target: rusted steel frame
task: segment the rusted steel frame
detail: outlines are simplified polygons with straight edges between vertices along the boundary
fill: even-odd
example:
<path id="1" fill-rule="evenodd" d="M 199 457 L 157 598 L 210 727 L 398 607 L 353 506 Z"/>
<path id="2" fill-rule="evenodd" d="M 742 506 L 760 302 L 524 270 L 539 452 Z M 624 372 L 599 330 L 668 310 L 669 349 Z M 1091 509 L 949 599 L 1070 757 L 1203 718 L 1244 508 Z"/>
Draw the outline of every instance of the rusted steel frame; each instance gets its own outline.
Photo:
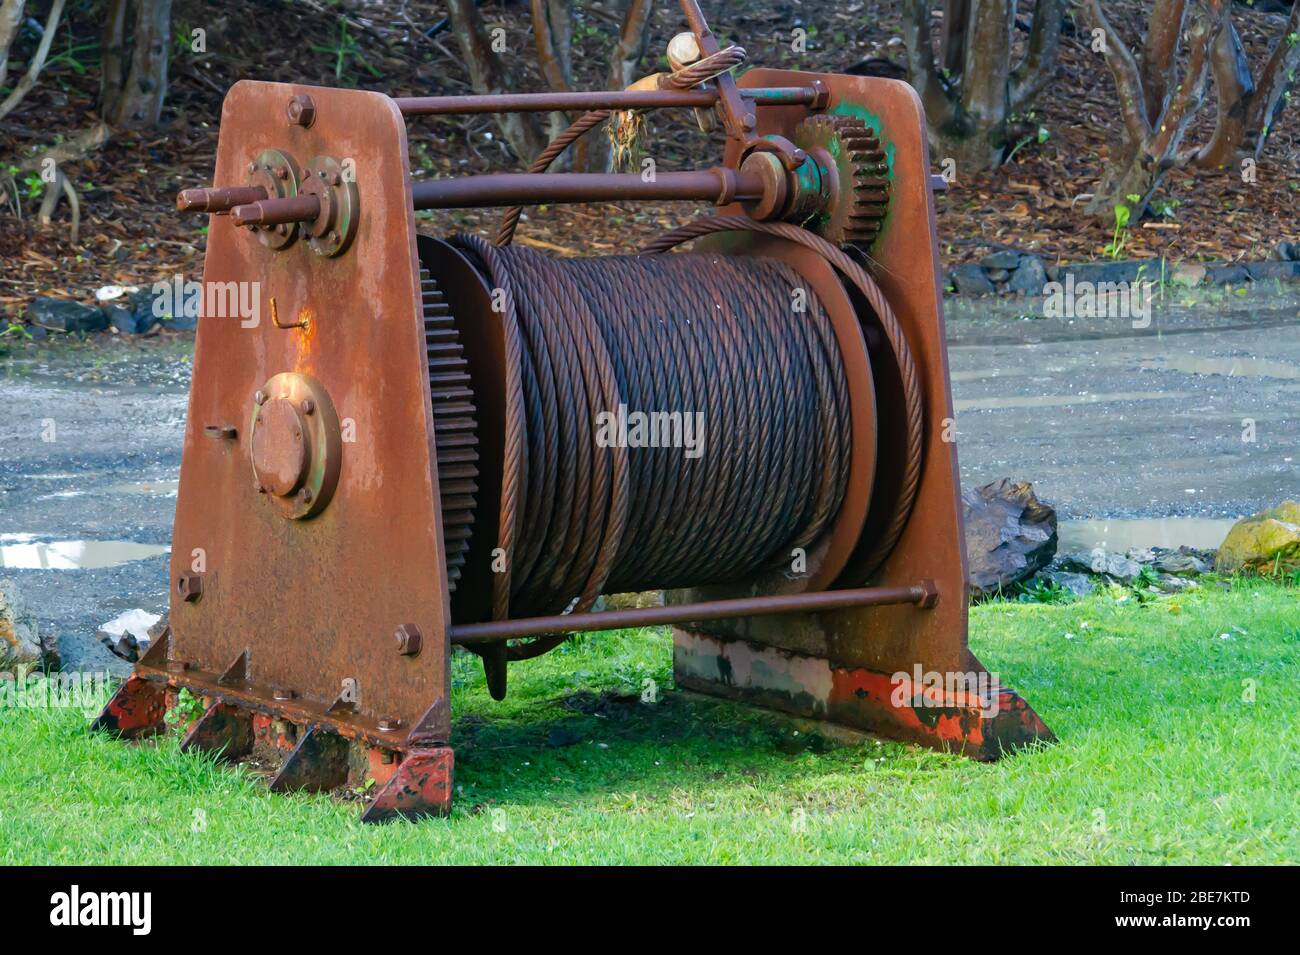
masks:
<path id="1" fill-rule="evenodd" d="M 682 90 L 657 90 L 552 92 L 508 94 L 393 98 L 403 116 L 448 115 L 595 110 L 639 110 L 663 108 L 706 108 L 714 105 L 720 97 L 716 89 L 680 91 Z M 742 96 L 757 106 L 813 105 L 820 95 L 818 88 L 796 86 L 746 89 Z"/>
<path id="2" fill-rule="evenodd" d="M 380 730 L 377 723 L 349 710 L 331 711 L 329 705 L 297 697 L 288 700 L 276 699 L 277 687 L 248 683 L 232 686 L 220 683 L 221 674 L 194 669 L 176 672 L 148 667 L 138 663 L 132 677 L 154 685 L 162 685 L 176 689 L 185 688 L 209 701 L 281 718 L 302 726 L 318 725 L 340 736 L 396 751 L 405 751 L 411 747 L 408 741 L 409 725 L 390 731 Z"/>
<path id="3" fill-rule="evenodd" d="M 740 200 L 761 198 L 763 191 L 763 179 L 755 173 L 718 167 L 707 170 L 658 173 L 652 181 L 644 181 L 640 174 L 572 173 L 505 173 L 413 183 L 412 192 L 415 209 L 458 208 L 569 203 L 614 200 L 707 200 L 720 205 Z"/>
<path id="4" fill-rule="evenodd" d="M 452 644 L 472 644 L 520 638 L 558 632 L 583 632 L 640 627 L 752 616 L 824 611 L 853 607 L 899 604 L 914 604 L 927 609 L 937 604 L 938 593 L 932 580 L 924 580 L 917 584 L 899 587 L 859 588 L 845 590 L 742 598 L 655 607 L 503 620 L 451 626 L 449 637 Z"/>

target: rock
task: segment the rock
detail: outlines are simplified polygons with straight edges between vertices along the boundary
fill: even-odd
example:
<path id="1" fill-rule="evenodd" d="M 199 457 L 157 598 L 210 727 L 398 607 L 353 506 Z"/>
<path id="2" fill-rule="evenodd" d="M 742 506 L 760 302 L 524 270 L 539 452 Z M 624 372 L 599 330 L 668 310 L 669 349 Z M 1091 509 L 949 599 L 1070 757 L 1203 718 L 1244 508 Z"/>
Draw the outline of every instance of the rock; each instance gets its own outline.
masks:
<path id="1" fill-rule="evenodd" d="M 1167 574 L 1159 574 L 1154 583 L 1156 589 L 1165 593 L 1176 593 L 1188 590 L 1199 589 L 1200 584 L 1193 580 L 1183 577 Z"/>
<path id="2" fill-rule="evenodd" d="M 991 282 L 998 283 L 1005 282 L 1011 273 L 1005 269 L 986 269 L 986 275 Z"/>
<path id="3" fill-rule="evenodd" d="M 136 662 L 148 648 L 162 617 L 137 608 L 124 612 L 101 626 L 95 635 L 112 653 L 130 662 Z"/>
<path id="4" fill-rule="evenodd" d="M 1279 505 L 1238 521 L 1230 530 L 1217 553 L 1214 569 L 1220 573 L 1250 572 L 1268 574 L 1287 574 L 1300 569 L 1300 503 L 1288 500 Z"/>
<path id="5" fill-rule="evenodd" d="M 1044 289 L 1049 280 L 1043 262 L 1038 256 L 1026 255 L 1021 257 L 1019 265 L 1012 274 L 1008 284 L 1008 289 L 1013 292 L 1021 292 L 1030 296 L 1040 296 L 1044 294 Z"/>
<path id="6" fill-rule="evenodd" d="M 1156 549 L 1156 558 L 1153 565 L 1159 573 L 1170 575 L 1189 576 L 1209 573 L 1213 570 L 1214 558 L 1213 552 L 1208 552 L 1184 546 L 1176 550 Z"/>
<path id="7" fill-rule="evenodd" d="M 70 672 L 94 673 L 105 672 L 116 677 L 128 677 L 133 669 L 131 663 L 115 655 L 97 639 L 83 631 L 79 633 L 59 633 L 57 640 L 58 653 L 65 671 Z"/>
<path id="8" fill-rule="evenodd" d="M 1053 508 L 1038 501 L 1029 482 L 1014 482 L 1005 478 L 981 487 L 967 489 L 963 494 L 968 575 L 972 596 L 980 596 L 1003 589 L 1028 578 L 1051 562 L 1057 548 L 1057 518 Z"/>
<path id="9" fill-rule="evenodd" d="M 26 606 L 14 580 L 0 580 L 0 668 L 8 668 L 18 665 L 39 663 L 42 659 L 42 645 L 35 616 Z"/>
<path id="10" fill-rule="evenodd" d="M 1115 261 L 1083 263 L 1059 266 L 1056 280 L 1064 284 L 1068 275 L 1073 275 L 1075 284 L 1082 282 L 1101 283 L 1134 282 L 1141 278 L 1152 281 L 1158 280 L 1160 273 L 1159 259 L 1145 261 Z"/>
<path id="11" fill-rule="evenodd" d="M 1067 590 L 1077 597 L 1087 596 L 1096 590 L 1096 586 L 1091 577 L 1084 573 L 1071 572 L 1062 570 L 1045 571 L 1040 577 Z"/>
<path id="12" fill-rule="evenodd" d="M 1127 583 L 1137 578 L 1142 570 L 1142 565 L 1124 555 L 1107 552 L 1098 548 L 1087 554 L 1069 554 L 1060 561 L 1061 568 L 1068 571 L 1105 576 L 1119 582 Z"/>
<path id="13" fill-rule="evenodd" d="M 1194 287 L 1201 284 L 1206 277 L 1208 270 L 1206 266 L 1200 263 L 1192 262 L 1183 262 L 1174 267 L 1170 276 L 1171 284 L 1187 287 Z"/>
<path id="14" fill-rule="evenodd" d="M 1207 267 L 1207 279 L 1209 283 L 1219 285 L 1240 285 L 1250 280 L 1250 275 L 1245 267 L 1237 264 L 1227 264 Z"/>
<path id="15" fill-rule="evenodd" d="M 994 294 L 995 288 L 979 265 L 968 263 L 954 267 L 949 274 L 951 282 L 959 294 L 971 296 L 978 296 Z"/>
<path id="16" fill-rule="evenodd" d="M 1009 271 L 1016 268 L 1022 259 L 1020 253 L 1008 250 L 1003 250 L 992 253 L 981 260 L 980 265 L 987 270 L 1005 270 Z"/>
<path id="17" fill-rule="evenodd" d="M 1300 262 L 1283 261 L 1266 261 L 1255 263 L 1247 263 L 1246 269 L 1251 279 L 1257 282 L 1270 280 L 1287 281 L 1295 281 L 1300 280 Z"/>
<path id="18" fill-rule="evenodd" d="M 108 326 L 108 319 L 99 308 L 73 301 L 47 298 L 37 298 L 26 308 L 25 316 L 28 322 L 49 330 L 68 333 L 75 332 L 87 333 L 105 330 Z"/>
<path id="19" fill-rule="evenodd" d="M 1296 261 L 1300 260 L 1300 245 L 1294 243 L 1283 241 L 1276 247 L 1273 257 L 1279 261 Z"/>

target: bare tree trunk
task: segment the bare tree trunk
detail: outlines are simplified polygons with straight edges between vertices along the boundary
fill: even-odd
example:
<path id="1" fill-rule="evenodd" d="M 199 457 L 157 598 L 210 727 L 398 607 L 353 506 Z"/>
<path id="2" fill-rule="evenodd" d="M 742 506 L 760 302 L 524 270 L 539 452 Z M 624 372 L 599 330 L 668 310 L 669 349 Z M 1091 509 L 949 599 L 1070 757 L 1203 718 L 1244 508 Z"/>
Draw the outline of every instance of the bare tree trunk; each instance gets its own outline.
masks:
<path id="1" fill-rule="evenodd" d="M 651 0 L 629 0 L 618 39 L 611 60 L 610 80 L 612 89 L 624 89 L 638 79 L 637 66 L 644 52 L 646 35 L 645 30 L 653 5 Z"/>
<path id="2" fill-rule="evenodd" d="M 962 104 L 973 125 L 972 133 L 959 143 L 954 143 L 947 153 L 968 169 L 985 169 L 998 166 L 1003 152 L 1005 125 L 1009 109 L 1009 78 L 1012 30 L 1014 22 L 1015 0 L 968 0 L 970 9 L 961 82 Z"/>
<path id="3" fill-rule="evenodd" d="M 1086 0 L 1082 8 L 1089 21 L 1105 35 L 1105 59 L 1114 79 L 1125 124 L 1125 138 L 1118 155 L 1113 159 L 1086 210 L 1109 222 L 1120 204 L 1128 208 L 1130 221 L 1137 222 L 1167 169 L 1189 163 L 1195 154 L 1181 151 L 1182 138 L 1204 100 L 1210 74 L 1211 49 L 1217 42 L 1225 22 L 1227 0 L 1191 0 L 1183 14 L 1183 38 L 1187 47 L 1186 65 L 1178 81 L 1177 45 L 1162 38 L 1160 49 L 1168 56 L 1157 84 L 1173 92 L 1163 96 L 1160 112 L 1153 118 L 1148 113 L 1149 96 L 1142 83 L 1142 72 L 1162 68 L 1148 51 L 1142 67 L 1101 10 L 1100 0 Z"/>
<path id="4" fill-rule="evenodd" d="M 448 0 L 449 15 L 454 33 L 470 73 L 471 85 L 477 94 L 490 94 L 505 92 L 504 71 L 497 53 L 491 47 L 484 22 L 474 0 Z M 517 156 L 527 164 L 545 147 L 544 138 L 533 114 L 503 114 L 498 117 L 498 123 L 504 137 Z"/>
<path id="5" fill-rule="evenodd" d="M 570 91 L 573 87 L 571 46 L 572 40 L 572 21 L 569 0 L 530 0 L 534 39 L 541 71 L 551 89 L 560 92 Z M 549 137 L 553 139 L 569 126 L 572 117 L 563 112 L 556 111 L 549 114 Z M 586 140 L 580 140 L 574 145 L 573 162 L 578 168 L 586 168 Z"/>
<path id="6" fill-rule="evenodd" d="M 1055 67 L 1066 0 L 1037 0 L 1027 49 L 1023 60 L 1012 68 L 1012 42 L 1017 0 L 945 0 L 937 68 L 931 39 L 930 0 L 910 0 L 904 8 L 903 33 L 908 55 L 910 81 L 923 100 L 936 154 L 956 160 L 960 169 L 971 172 L 997 167 L 1018 130 L 1011 116 L 1031 103 L 1050 80 Z"/>
<path id="7" fill-rule="evenodd" d="M 7 80 L 10 49 L 17 36 L 22 23 L 25 4 L 25 0 L 1 0 L 0 5 L 0 89 L 6 84 Z"/>
<path id="8" fill-rule="evenodd" d="M 1010 103 L 1013 110 L 1019 110 L 1033 101 L 1046 86 L 1052 76 L 1059 51 L 1061 29 L 1067 0 L 1038 0 L 1032 21 L 1028 48 L 1024 60 L 1012 71 L 1011 82 Z"/>
<path id="9" fill-rule="evenodd" d="M 110 5 L 105 30 L 105 70 L 102 82 L 100 111 L 105 120 L 114 126 L 141 127 L 157 125 L 160 119 L 168 82 L 168 59 L 171 40 L 171 0 L 136 0 L 134 26 L 129 37 L 131 65 L 122 79 L 123 41 L 125 37 L 126 6 L 116 1 Z"/>

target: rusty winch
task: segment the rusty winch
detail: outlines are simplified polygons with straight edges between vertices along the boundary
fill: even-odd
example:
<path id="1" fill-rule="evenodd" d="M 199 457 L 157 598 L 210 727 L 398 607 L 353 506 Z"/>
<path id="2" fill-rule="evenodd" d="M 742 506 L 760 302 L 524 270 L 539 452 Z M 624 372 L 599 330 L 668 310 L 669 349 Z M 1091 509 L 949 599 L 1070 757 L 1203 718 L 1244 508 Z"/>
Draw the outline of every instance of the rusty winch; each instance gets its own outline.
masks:
<path id="1" fill-rule="evenodd" d="M 366 820 L 448 811 L 453 767 L 448 658 L 456 645 L 480 655 L 493 696 L 505 695 L 508 665 L 553 649 L 574 632 L 671 624 L 676 685 L 987 759 L 1050 733 L 1019 696 L 995 684 L 967 648 L 967 592 L 925 122 L 910 86 L 884 79 L 752 69 L 735 79 L 744 51 L 719 47 L 693 0 L 682 2 L 691 30 L 670 45 L 670 71 L 615 92 L 392 98 L 378 93 L 242 81 L 225 98 L 213 188 L 183 190 L 178 207 L 212 214 L 172 552 L 170 622 L 97 722 L 127 738 L 157 731 L 182 688 L 206 704 L 182 745 L 239 758 L 262 744 L 284 753 L 273 789 L 330 789 L 365 771 L 378 782 Z M 413 182 L 404 123 L 427 114 L 586 110 L 524 173 Z M 562 259 L 511 244 L 522 204 L 635 200 L 708 199 L 720 211 L 665 234 L 637 255 Z M 686 107 L 723 126 L 728 144 L 721 165 L 705 170 L 590 174 L 545 172 L 570 143 L 608 120 L 621 129 L 645 110 Z M 494 242 L 466 234 L 442 240 L 416 233 L 416 210 L 473 206 L 510 208 Z M 218 304 L 242 283 L 255 283 L 260 320 L 222 314 Z M 602 611 L 602 594 L 663 589 L 663 606 Z"/>

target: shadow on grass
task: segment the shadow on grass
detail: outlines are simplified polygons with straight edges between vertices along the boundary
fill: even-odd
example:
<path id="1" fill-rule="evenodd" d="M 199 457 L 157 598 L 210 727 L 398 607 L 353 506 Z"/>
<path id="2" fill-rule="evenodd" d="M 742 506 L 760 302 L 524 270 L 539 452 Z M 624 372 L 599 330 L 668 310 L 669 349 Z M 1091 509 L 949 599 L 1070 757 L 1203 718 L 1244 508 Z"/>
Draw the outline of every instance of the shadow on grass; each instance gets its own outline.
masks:
<path id="1" fill-rule="evenodd" d="M 782 789 L 831 772 L 860 766 L 867 752 L 873 758 L 902 755 L 906 747 L 892 743 L 846 744 L 777 714 L 765 714 L 734 703 L 708 700 L 680 692 L 666 692 L 654 703 L 642 702 L 639 695 L 607 690 L 597 693 L 582 689 L 517 712 L 513 717 L 485 717 L 471 713 L 456 720 L 453 727 L 458 797 L 474 802 L 532 804 L 642 788 L 657 791 L 706 788 L 747 780 Z"/>

